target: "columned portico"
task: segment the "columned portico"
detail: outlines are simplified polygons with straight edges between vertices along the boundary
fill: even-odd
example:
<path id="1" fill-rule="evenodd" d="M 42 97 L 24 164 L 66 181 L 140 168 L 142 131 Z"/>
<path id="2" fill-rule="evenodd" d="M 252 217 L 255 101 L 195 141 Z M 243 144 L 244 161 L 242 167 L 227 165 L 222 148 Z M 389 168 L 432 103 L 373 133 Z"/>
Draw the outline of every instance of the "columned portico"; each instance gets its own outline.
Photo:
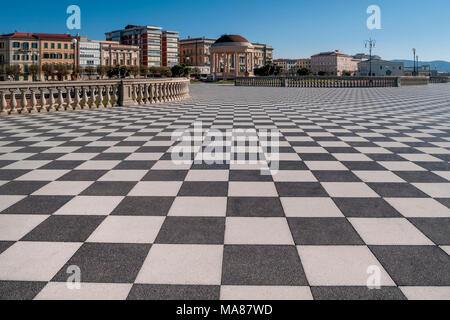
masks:
<path id="1" fill-rule="evenodd" d="M 220 79 L 233 79 L 237 77 L 248 76 L 253 76 L 254 65 L 253 60 L 254 49 L 253 45 L 244 38 L 236 35 L 225 35 L 216 41 L 216 43 L 210 48 L 211 56 L 211 74 Z M 241 65 L 241 58 L 244 58 L 244 63 Z"/>

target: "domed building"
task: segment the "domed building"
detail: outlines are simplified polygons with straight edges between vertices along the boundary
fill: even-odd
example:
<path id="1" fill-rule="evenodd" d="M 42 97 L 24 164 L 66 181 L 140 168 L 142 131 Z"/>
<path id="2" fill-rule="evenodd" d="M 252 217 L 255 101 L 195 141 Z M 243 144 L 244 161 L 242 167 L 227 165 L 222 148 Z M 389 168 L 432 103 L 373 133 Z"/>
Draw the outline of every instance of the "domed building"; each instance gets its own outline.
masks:
<path id="1" fill-rule="evenodd" d="M 254 46 L 246 39 L 239 35 L 223 35 L 210 47 L 211 59 L 211 75 L 215 76 L 216 79 L 233 79 L 242 76 L 254 76 Z"/>

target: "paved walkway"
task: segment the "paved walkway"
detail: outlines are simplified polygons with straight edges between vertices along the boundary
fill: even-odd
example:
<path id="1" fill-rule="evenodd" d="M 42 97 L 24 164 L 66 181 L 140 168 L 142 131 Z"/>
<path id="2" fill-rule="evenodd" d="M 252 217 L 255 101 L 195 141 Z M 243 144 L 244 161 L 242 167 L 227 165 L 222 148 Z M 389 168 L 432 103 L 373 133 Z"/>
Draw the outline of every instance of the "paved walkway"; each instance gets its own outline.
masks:
<path id="1" fill-rule="evenodd" d="M 192 99 L 181 102 L 140 107 L 8 117 L 0 119 L 0 299 L 104 298 L 123 299 L 334 299 L 338 298 L 359 299 L 450 298 L 450 89 L 448 85 L 431 85 L 427 87 L 365 89 L 318 89 L 242 88 L 208 85 L 192 85 Z M 171 161 L 173 146 L 180 144 L 170 139 L 174 130 L 191 128 L 201 120 L 204 128 L 227 129 L 258 129 L 278 129 L 281 134 L 279 152 L 279 171 L 266 176 L 267 168 L 263 164 L 239 163 L 209 165 L 192 161 L 179 165 Z M 257 149 L 267 156 L 273 150 L 262 143 Z M 247 154 L 245 147 L 232 147 L 237 154 Z M 231 145 L 227 144 L 222 153 L 229 154 Z M 369 291 L 367 284 L 381 288 Z M 81 289 L 76 289 L 77 279 L 81 280 Z"/>

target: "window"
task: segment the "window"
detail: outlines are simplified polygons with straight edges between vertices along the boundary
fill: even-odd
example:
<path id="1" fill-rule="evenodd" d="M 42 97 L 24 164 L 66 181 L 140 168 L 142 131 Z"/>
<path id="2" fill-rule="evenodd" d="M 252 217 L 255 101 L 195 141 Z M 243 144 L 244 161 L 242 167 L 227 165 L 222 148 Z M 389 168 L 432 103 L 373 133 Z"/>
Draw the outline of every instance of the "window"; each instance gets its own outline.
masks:
<path id="1" fill-rule="evenodd" d="M 68 44 L 64 44 L 64 49 L 68 49 Z"/>
<path id="2" fill-rule="evenodd" d="M 32 55 L 32 61 L 37 61 L 38 60 L 38 56 L 36 55 Z"/>
<path id="3" fill-rule="evenodd" d="M 29 48 L 29 43 L 28 42 L 24 42 L 23 44 L 22 42 L 22 47 L 24 50 L 28 50 Z"/>
<path id="4" fill-rule="evenodd" d="M 63 48 L 61 47 L 61 43 L 58 43 L 58 49 L 59 49 Z"/>
<path id="5" fill-rule="evenodd" d="M 23 55 L 22 58 L 23 61 L 28 61 L 29 59 L 29 55 Z"/>
<path id="6" fill-rule="evenodd" d="M 66 54 L 68 53 L 64 54 L 64 59 L 68 59 L 68 54 Z"/>
<path id="7" fill-rule="evenodd" d="M 51 43 L 51 49 L 55 49 L 55 44 L 53 43 Z"/>
<path id="8" fill-rule="evenodd" d="M 4 56 L 2 55 L 0 55 L 0 64 L 3 64 L 4 62 Z"/>
<path id="9" fill-rule="evenodd" d="M 50 57 L 48 53 L 44 53 L 43 56 L 44 59 L 49 59 Z"/>
<path id="10" fill-rule="evenodd" d="M 13 60 L 18 61 L 20 60 L 20 55 L 13 55 Z"/>
<path id="11" fill-rule="evenodd" d="M 37 49 L 38 47 L 38 43 L 32 43 L 32 47 L 33 49 Z"/>
<path id="12" fill-rule="evenodd" d="M 20 43 L 18 42 L 14 42 L 13 44 L 13 48 L 20 48 Z"/>

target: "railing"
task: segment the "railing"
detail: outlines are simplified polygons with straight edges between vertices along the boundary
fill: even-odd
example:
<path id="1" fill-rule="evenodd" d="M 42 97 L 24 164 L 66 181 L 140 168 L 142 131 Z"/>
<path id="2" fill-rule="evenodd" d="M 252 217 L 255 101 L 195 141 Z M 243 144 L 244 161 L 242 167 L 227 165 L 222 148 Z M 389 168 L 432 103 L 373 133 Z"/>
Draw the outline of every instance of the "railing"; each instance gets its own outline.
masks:
<path id="1" fill-rule="evenodd" d="M 408 85 L 425 84 L 429 83 L 429 77 L 336 77 L 306 76 L 300 77 L 240 77 L 235 80 L 235 86 L 242 86 L 267 87 L 290 87 L 313 88 L 355 88 L 378 87 L 396 87 Z"/>
<path id="2" fill-rule="evenodd" d="M 183 78 L 175 79 L 160 79 L 156 80 L 150 79 L 83 81 L 55 82 L 16 83 L 12 82 L 0 83 L 0 115 L 36 113 L 41 112 L 67 111 L 76 110 L 110 108 L 116 106 L 126 106 L 143 105 L 180 100 L 189 97 L 189 79 Z"/>
<path id="3" fill-rule="evenodd" d="M 450 83 L 450 77 L 448 76 L 434 76 L 430 77 L 430 83 L 436 84 L 443 83 Z"/>

